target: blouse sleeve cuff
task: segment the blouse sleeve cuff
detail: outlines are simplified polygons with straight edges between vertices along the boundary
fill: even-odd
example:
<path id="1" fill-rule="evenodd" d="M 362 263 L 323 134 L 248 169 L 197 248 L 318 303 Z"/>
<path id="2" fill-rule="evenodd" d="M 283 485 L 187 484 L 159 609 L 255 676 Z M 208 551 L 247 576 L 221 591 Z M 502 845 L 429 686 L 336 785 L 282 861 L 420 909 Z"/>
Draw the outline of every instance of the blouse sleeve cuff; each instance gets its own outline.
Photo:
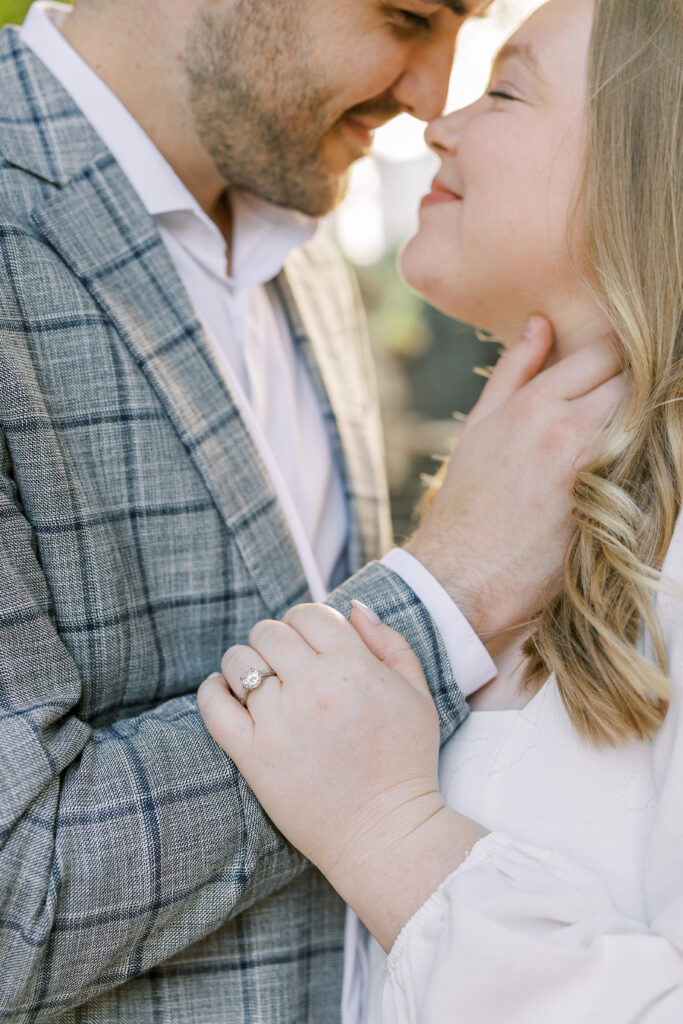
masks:
<path id="1" fill-rule="evenodd" d="M 544 868 L 558 861 L 558 868 L 564 860 L 552 851 L 521 842 L 501 831 L 490 831 L 474 845 L 463 862 L 443 880 L 440 885 L 404 925 L 398 934 L 387 959 L 387 965 L 390 975 L 400 958 L 418 933 L 438 923 L 447 909 L 446 890 L 473 868 L 488 865 L 514 874 L 515 865 L 524 865 L 524 870 Z"/>
<path id="2" fill-rule="evenodd" d="M 440 919 L 444 909 L 444 892 L 452 883 L 455 878 L 483 863 L 495 861 L 497 854 L 507 851 L 515 841 L 502 832 L 489 832 L 473 846 L 466 858 L 440 885 L 428 899 L 413 915 L 402 928 L 388 956 L 387 966 L 390 973 L 395 969 L 397 963 L 411 942 L 414 935 Z"/>

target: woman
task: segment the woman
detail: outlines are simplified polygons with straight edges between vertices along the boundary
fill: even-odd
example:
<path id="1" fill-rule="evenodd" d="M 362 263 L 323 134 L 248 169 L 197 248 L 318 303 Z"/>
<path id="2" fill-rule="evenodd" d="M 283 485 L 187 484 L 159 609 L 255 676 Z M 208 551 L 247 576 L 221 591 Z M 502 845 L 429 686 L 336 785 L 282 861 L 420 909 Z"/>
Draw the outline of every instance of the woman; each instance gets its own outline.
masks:
<path id="1" fill-rule="evenodd" d="M 564 579 L 537 621 L 489 641 L 499 675 L 469 699 L 473 713 L 439 755 L 437 717 L 418 663 L 403 640 L 381 625 L 370 609 L 355 607 L 350 625 L 329 609 L 314 606 L 294 608 L 283 623 L 259 623 L 250 636 L 251 647 L 227 651 L 221 677 L 203 683 L 199 701 L 208 728 L 237 764 L 277 825 L 325 874 L 378 942 L 350 923 L 347 938 L 346 1021 L 661 1024 L 683 1020 L 683 521 L 678 524 L 683 456 L 683 7 L 680 0 L 551 0 L 520 29 L 496 60 L 488 93 L 473 106 L 432 123 L 426 136 L 443 161 L 432 191 L 423 204 L 419 231 L 402 255 L 405 278 L 444 311 L 489 329 L 511 345 L 528 315 L 539 309 L 555 324 L 558 357 L 604 337 L 620 351 L 630 386 L 601 453 L 579 477 L 574 493 L 576 528 L 565 558 Z M 248 665 L 276 672 L 251 694 L 247 710 L 232 698 Z"/>

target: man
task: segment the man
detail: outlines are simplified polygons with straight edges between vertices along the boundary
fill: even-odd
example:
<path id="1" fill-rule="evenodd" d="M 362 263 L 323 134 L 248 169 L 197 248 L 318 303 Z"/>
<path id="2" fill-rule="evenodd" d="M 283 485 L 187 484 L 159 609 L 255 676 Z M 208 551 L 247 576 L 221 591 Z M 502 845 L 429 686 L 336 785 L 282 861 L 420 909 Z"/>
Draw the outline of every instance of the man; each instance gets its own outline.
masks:
<path id="1" fill-rule="evenodd" d="M 609 406 L 600 385 L 616 368 L 598 354 L 594 375 L 582 381 L 573 406 L 527 381 L 544 361 L 548 342 L 533 336 L 498 371 L 435 510 L 406 552 L 385 553 L 389 535 L 377 413 L 363 325 L 352 280 L 312 220 L 339 202 L 350 164 L 369 148 L 372 129 L 404 109 L 426 120 L 442 109 L 456 35 L 467 11 L 455 2 L 351 0 L 81 0 L 78 6 L 34 4 L 22 32 L 7 28 L 0 37 L 0 654 L 2 765 L 0 879 L 1 1019 L 22 1022 L 329 1022 L 339 1017 L 343 909 L 337 897 L 270 825 L 243 781 L 204 731 L 193 693 L 229 645 L 246 640 L 251 624 L 313 596 L 347 612 L 352 596 L 370 605 L 409 638 L 426 668 L 447 737 L 467 713 L 463 695 L 496 672 L 456 603 L 480 632 L 510 624 L 506 596 L 533 609 L 542 585 L 532 559 L 535 545 L 552 543 L 562 551 L 572 464 Z M 496 465 L 497 438 L 516 426 L 519 459 L 545 459 L 547 495 L 527 494 L 517 468 Z M 496 558 L 496 533 L 514 529 L 516 564 Z M 539 433 L 564 443 L 553 452 L 532 442 Z M 501 490 L 507 495 L 504 519 L 495 512 Z"/>

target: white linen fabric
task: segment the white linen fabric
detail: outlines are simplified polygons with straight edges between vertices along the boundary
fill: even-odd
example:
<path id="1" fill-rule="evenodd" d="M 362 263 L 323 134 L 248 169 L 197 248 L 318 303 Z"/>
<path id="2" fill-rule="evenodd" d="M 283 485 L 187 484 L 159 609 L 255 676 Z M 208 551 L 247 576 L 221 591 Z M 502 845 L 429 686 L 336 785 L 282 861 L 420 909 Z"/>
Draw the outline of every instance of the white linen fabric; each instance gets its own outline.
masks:
<path id="1" fill-rule="evenodd" d="M 440 784 L 448 805 L 492 830 L 404 927 L 388 958 L 363 929 L 358 929 L 358 950 L 347 950 L 347 966 L 353 964 L 355 983 L 346 978 L 345 1023 L 386 1024 L 476 1024 L 677 1024 L 683 1016 L 683 595 L 683 535 L 683 518 L 678 524 L 664 567 L 664 577 L 675 585 L 670 592 L 658 594 L 656 601 L 676 691 L 666 720 L 653 742 L 597 749 L 580 740 L 570 723 L 552 676 L 523 711 L 473 712 L 441 752 Z M 651 643 L 643 647 L 653 657 Z"/>
<path id="2" fill-rule="evenodd" d="M 349 522 L 339 469 L 334 460 L 319 403 L 306 368 L 296 351 L 281 301 L 269 283 L 278 275 L 292 249 L 313 237 L 317 222 L 296 211 L 286 210 L 235 188 L 230 190 L 234 229 L 231 273 L 229 275 L 225 239 L 132 115 L 60 33 L 59 27 L 72 10 L 69 4 L 40 0 L 31 6 L 21 31 L 21 37 L 66 89 L 111 151 L 151 215 L 209 339 L 215 360 L 251 433 L 272 482 L 297 549 L 313 599 L 319 601 L 341 580 L 342 558 Z M 450 637 L 447 648 L 460 689 L 467 695 L 492 678 L 496 668 L 464 616 L 422 565 L 405 552 L 390 552 L 386 564 L 408 584 L 429 611 L 443 636 Z"/>

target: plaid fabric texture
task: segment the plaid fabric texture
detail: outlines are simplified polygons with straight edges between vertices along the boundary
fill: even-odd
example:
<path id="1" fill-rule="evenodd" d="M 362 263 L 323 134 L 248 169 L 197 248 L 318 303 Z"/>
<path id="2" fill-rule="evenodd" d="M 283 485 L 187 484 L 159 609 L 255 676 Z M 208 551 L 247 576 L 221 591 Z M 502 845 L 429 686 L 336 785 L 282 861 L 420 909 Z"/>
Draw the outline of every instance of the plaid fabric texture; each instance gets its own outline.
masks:
<path id="1" fill-rule="evenodd" d="M 296 551 L 257 451 L 213 361 L 206 339 L 150 218 L 115 161 L 65 92 L 10 28 L 0 33 L 0 750 L 0 1021 L 123 1024 L 334 1024 L 339 1012 L 343 906 L 324 880 L 274 830 L 240 776 L 204 730 L 193 694 L 230 644 L 244 642 L 252 624 L 309 597 Z M 390 543 L 382 448 L 364 325 L 353 282 L 332 247 L 322 238 L 294 254 L 277 284 L 320 397 L 349 502 L 348 570 L 357 573 L 329 599 L 346 612 L 351 595 L 370 604 L 408 636 L 423 660 L 440 709 L 444 737 L 461 721 L 465 709 L 431 618 L 400 579 L 372 560 Z"/>

